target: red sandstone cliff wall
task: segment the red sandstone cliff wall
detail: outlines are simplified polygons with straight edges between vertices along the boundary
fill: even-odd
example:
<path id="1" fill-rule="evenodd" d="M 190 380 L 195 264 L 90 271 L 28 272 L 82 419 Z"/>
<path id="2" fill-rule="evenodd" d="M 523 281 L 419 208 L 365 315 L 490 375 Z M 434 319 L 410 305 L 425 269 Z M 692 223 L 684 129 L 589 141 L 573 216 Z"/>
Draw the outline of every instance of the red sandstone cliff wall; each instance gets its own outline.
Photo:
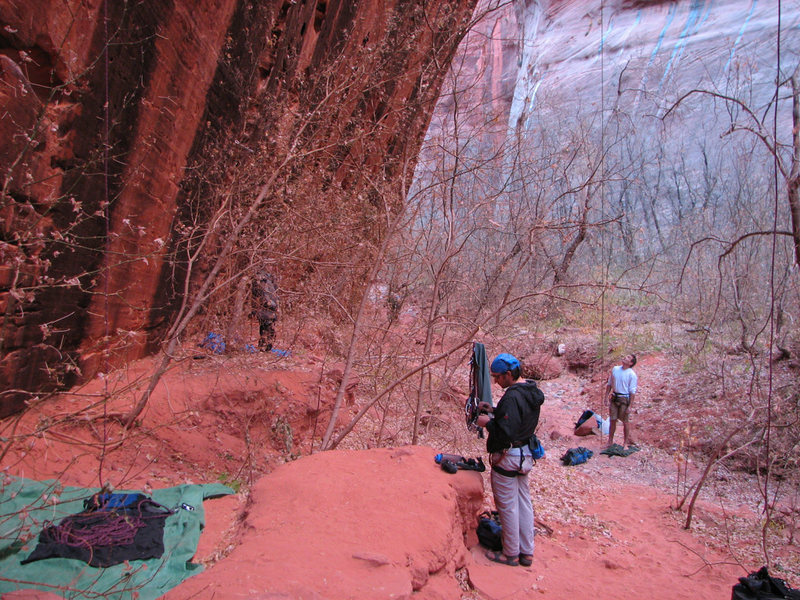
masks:
<path id="1" fill-rule="evenodd" d="M 210 265 L 230 230 L 207 224 L 222 208 L 235 214 L 264 182 L 258 176 L 281 168 L 282 189 L 273 188 L 252 234 L 267 231 L 274 239 L 273 252 L 308 251 L 303 264 L 322 263 L 345 231 L 355 247 L 380 235 L 381 214 L 391 211 L 392 197 L 407 180 L 444 73 L 475 0 L 400 3 L 369 1 L 256 2 L 221 0 L 200 3 L 183 0 L 143 4 L 72 0 L 57 5 L 43 0 L 0 0 L 0 215 L 0 312 L 4 316 L 0 330 L 0 416 L 12 413 L 36 393 L 63 385 L 152 350 L 184 297 L 184 277 L 197 277 L 184 257 L 198 249 L 190 232 L 208 233 L 197 260 Z M 297 226 L 309 215 L 323 215 L 333 234 L 326 244 L 317 231 Z M 313 269 L 294 270 L 285 280 L 298 286 L 313 279 Z M 286 161 L 289 150 L 302 147 L 304 160 Z M 344 289 L 361 275 L 353 272 L 340 283 Z"/>

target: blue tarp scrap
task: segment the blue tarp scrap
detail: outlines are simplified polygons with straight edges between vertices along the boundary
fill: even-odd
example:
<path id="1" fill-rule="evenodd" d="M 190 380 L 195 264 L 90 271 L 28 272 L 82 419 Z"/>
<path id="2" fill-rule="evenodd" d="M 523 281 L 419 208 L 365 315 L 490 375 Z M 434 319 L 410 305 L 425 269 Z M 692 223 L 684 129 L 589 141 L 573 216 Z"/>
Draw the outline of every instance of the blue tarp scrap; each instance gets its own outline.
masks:
<path id="1" fill-rule="evenodd" d="M 214 332 L 209 332 L 203 340 L 198 345 L 198 347 L 210 350 L 215 354 L 224 354 L 228 346 L 222 335 Z M 291 356 L 291 350 L 284 349 L 272 348 L 270 351 L 280 357 L 287 357 Z M 258 349 L 253 344 L 245 343 L 241 348 L 248 353 L 257 353 Z"/>
<path id="2" fill-rule="evenodd" d="M 226 348 L 226 343 L 221 335 L 213 332 L 209 332 L 202 342 L 198 343 L 198 347 L 210 349 L 214 354 L 221 354 L 225 352 Z"/>

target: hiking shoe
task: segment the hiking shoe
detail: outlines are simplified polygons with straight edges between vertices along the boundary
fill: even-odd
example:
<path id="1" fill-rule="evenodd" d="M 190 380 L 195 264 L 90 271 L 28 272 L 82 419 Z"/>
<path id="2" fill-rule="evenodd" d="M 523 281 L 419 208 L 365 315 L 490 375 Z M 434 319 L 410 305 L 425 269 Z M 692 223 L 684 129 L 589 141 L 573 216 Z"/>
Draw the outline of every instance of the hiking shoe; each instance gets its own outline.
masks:
<path id="1" fill-rule="evenodd" d="M 509 566 L 519 566 L 520 562 L 517 557 L 509 557 L 499 551 L 489 551 L 484 554 L 489 560 L 495 562 Z"/>

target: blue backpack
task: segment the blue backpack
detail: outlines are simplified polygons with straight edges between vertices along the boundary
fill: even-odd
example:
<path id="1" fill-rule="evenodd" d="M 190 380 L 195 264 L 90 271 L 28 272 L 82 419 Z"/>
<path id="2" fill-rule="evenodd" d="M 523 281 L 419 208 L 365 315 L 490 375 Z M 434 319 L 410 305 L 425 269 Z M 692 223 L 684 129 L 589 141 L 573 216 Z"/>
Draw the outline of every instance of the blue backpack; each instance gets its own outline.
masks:
<path id="1" fill-rule="evenodd" d="M 576 448 L 570 448 L 561 458 L 562 463 L 566 466 L 573 466 L 585 463 L 593 456 L 593 451 L 590 450 L 584 447 L 578 447 Z"/>

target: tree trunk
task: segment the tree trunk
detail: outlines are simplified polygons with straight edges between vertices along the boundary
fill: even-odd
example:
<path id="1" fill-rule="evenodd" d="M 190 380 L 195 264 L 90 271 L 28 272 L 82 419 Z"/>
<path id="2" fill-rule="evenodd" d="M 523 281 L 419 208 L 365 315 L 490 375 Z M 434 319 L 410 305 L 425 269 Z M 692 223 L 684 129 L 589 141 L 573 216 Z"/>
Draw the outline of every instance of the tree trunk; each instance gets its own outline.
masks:
<path id="1" fill-rule="evenodd" d="M 800 65 L 791 76 L 792 98 L 792 158 L 787 183 L 787 196 L 792 222 L 792 231 L 794 242 L 796 266 L 800 267 Z"/>

